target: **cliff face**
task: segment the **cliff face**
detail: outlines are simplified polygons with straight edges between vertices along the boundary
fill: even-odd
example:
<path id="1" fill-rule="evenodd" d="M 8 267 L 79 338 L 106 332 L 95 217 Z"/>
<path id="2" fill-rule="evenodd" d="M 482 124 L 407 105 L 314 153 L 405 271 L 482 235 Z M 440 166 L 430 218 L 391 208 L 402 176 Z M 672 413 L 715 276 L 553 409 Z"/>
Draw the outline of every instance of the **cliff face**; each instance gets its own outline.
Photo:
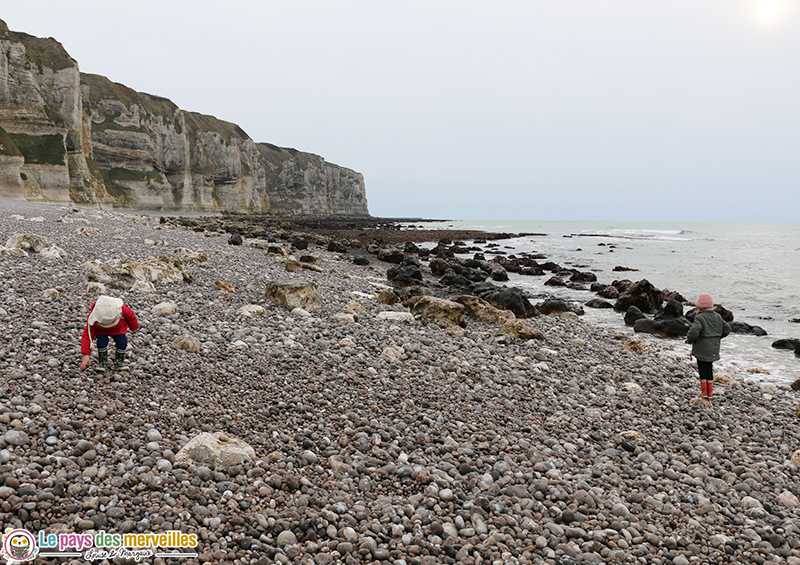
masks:
<path id="1" fill-rule="evenodd" d="M 239 126 L 205 115 L 184 111 L 167 99 L 135 91 L 97 75 L 83 74 L 61 45 L 52 39 L 43 39 L 11 31 L 0 20 L 0 196 L 50 202 L 150 210 L 264 212 L 285 215 L 330 215 L 367 216 L 368 212 L 363 175 L 352 170 L 325 162 L 321 156 L 254 142 Z"/>

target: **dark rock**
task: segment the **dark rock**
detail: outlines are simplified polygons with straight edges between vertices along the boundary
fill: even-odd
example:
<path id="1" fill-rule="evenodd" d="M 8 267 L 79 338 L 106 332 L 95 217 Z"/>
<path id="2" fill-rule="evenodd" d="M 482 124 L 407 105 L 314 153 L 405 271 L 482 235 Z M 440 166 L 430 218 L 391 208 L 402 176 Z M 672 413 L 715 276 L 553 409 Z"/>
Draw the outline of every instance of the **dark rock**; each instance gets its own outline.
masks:
<path id="1" fill-rule="evenodd" d="M 440 284 L 448 286 L 454 286 L 462 288 L 472 288 L 472 283 L 465 277 L 456 273 L 453 269 L 447 269 L 443 277 L 439 280 Z"/>
<path id="2" fill-rule="evenodd" d="M 540 265 L 539 265 L 543 270 L 552 272 L 556 272 L 561 271 L 563 270 L 561 266 L 554 262 L 547 262 Z"/>
<path id="3" fill-rule="evenodd" d="M 519 318 L 529 318 L 539 315 L 538 311 L 530 302 L 521 289 L 514 287 L 509 288 L 497 287 L 488 283 L 480 283 L 473 288 L 476 295 L 498 308 L 505 309 L 513 312 Z"/>
<path id="4" fill-rule="evenodd" d="M 778 349 L 782 349 L 793 350 L 797 348 L 800 344 L 800 339 L 792 338 L 788 338 L 786 339 L 780 339 L 772 343 L 771 347 Z"/>
<path id="5" fill-rule="evenodd" d="M 387 279 L 397 284 L 406 285 L 414 285 L 423 280 L 422 272 L 418 266 L 411 264 L 404 264 L 387 269 Z"/>
<path id="6" fill-rule="evenodd" d="M 420 249 L 415 243 L 411 242 L 406 242 L 403 251 L 410 254 L 412 253 L 415 254 L 419 253 Z"/>
<path id="7" fill-rule="evenodd" d="M 564 312 L 572 312 L 578 315 L 584 315 L 585 312 L 581 306 L 569 303 L 564 300 L 555 298 L 549 298 L 540 303 L 536 304 L 535 307 L 541 314 L 549 314 L 553 313 L 560 314 Z"/>
<path id="8" fill-rule="evenodd" d="M 493 262 L 489 262 L 491 268 L 490 275 L 492 280 L 500 282 L 507 281 L 509 280 L 508 274 L 506 270 L 502 265 Z"/>
<path id="9" fill-rule="evenodd" d="M 570 279 L 571 282 L 596 282 L 598 277 L 593 273 L 586 272 L 582 272 L 574 271 Z"/>
<path id="10" fill-rule="evenodd" d="M 760 336 L 764 336 L 768 334 L 764 329 L 759 326 L 752 325 L 742 322 L 733 321 L 731 323 L 730 321 L 731 333 Z"/>
<path id="11" fill-rule="evenodd" d="M 679 293 L 675 291 L 662 290 L 662 298 L 666 301 L 675 300 L 682 304 L 686 304 L 688 301 Z"/>
<path id="12" fill-rule="evenodd" d="M 626 312 L 624 316 L 624 322 L 626 326 L 634 326 L 635 322 L 646 317 L 636 306 L 630 306 Z"/>
<path id="13" fill-rule="evenodd" d="M 657 320 L 664 320 L 678 318 L 683 316 L 683 307 L 681 303 L 675 300 L 670 300 L 665 306 L 664 308 L 656 317 Z"/>
<path id="14" fill-rule="evenodd" d="M 243 239 L 241 235 L 239 234 L 234 234 L 229 237 L 229 238 L 227 242 L 229 245 L 242 245 L 243 243 Z"/>
<path id="15" fill-rule="evenodd" d="M 279 246 L 268 246 L 267 249 L 268 253 L 279 255 L 283 255 L 283 249 Z"/>
<path id="16" fill-rule="evenodd" d="M 621 295 L 623 293 L 630 288 L 633 284 L 633 282 L 627 279 L 617 280 L 612 281 L 611 285 L 616 288 L 617 288 Z"/>
<path id="17" fill-rule="evenodd" d="M 734 316 L 732 312 L 722 306 L 717 304 L 714 308 L 715 312 L 719 313 L 726 322 L 730 323 L 734 320 Z M 685 317 L 690 321 L 693 322 L 695 317 L 697 313 L 697 308 L 693 308 L 685 313 Z"/>
<path id="18" fill-rule="evenodd" d="M 344 253 L 347 251 L 347 247 L 343 244 L 339 242 L 334 241 L 330 241 L 327 247 L 328 252 L 340 253 Z"/>
<path id="19" fill-rule="evenodd" d="M 545 271 L 539 266 L 538 265 L 534 266 L 528 267 L 523 267 L 520 269 L 519 274 L 527 276 L 541 276 L 545 275 Z"/>
<path id="20" fill-rule="evenodd" d="M 305 238 L 297 236 L 291 239 L 291 244 L 295 249 L 300 250 L 307 250 L 309 243 Z"/>
<path id="21" fill-rule="evenodd" d="M 403 260 L 405 258 L 405 254 L 401 251 L 397 249 L 391 248 L 383 248 L 379 250 L 377 255 L 378 259 L 385 262 L 396 264 L 400 264 Z"/>
<path id="22" fill-rule="evenodd" d="M 664 320 L 653 320 L 646 318 L 638 319 L 634 324 L 634 332 L 647 333 L 664 337 L 678 337 L 687 335 L 691 324 L 686 318 L 675 318 Z"/>
<path id="23" fill-rule="evenodd" d="M 734 320 L 734 316 L 732 312 L 721 305 L 717 304 L 714 309 L 714 311 L 721 315 L 724 321 L 730 323 Z"/>
<path id="24" fill-rule="evenodd" d="M 472 282 L 484 282 L 487 278 L 487 274 L 482 270 L 478 268 L 460 267 L 456 265 L 454 268 L 456 273 L 464 277 Z"/>
<path id="25" fill-rule="evenodd" d="M 621 266 L 615 266 L 612 270 L 612 271 L 617 272 L 619 272 L 638 271 L 638 269 Z"/>
<path id="26" fill-rule="evenodd" d="M 429 266 L 433 274 L 437 276 L 443 276 L 448 269 L 452 269 L 451 265 L 445 260 L 439 257 L 435 257 L 429 261 Z"/>
<path id="27" fill-rule="evenodd" d="M 664 334 L 668 337 L 682 337 L 687 335 L 692 323 L 684 317 L 679 317 L 662 321 Z"/>
<path id="28" fill-rule="evenodd" d="M 615 305 L 615 310 L 619 312 L 627 311 L 630 306 L 635 306 L 645 313 L 655 313 L 660 310 L 661 302 L 661 293 L 648 280 L 644 279 L 633 284 L 624 292 L 619 297 Z"/>
<path id="29" fill-rule="evenodd" d="M 593 308 L 602 309 L 613 309 L 613 304 L 604 300 L 596 299 L 592 299 L 585 303 L 584 304 L 585 306 Z"/>
<path id="30" fill-rule="evenodd" d="M 355 265 L 364 266 L 369 265 L 370 263 L 369 259 L 363 256 L 358 256 L 354 257 L 353 262 Z"/>
<path id="31" fill-rule="evenodd" d="M 594 282 L 590 287 L 590 291 L 597 293 L 603 290 L 609 286 L 603 283 Z"/>
<path id="32" fill-rule="evenodd" d="M 544 283 L 544 285 L 549 286 L 555 286 L 562 287 L 566 286 L 566 284 L 564 280 L 557 276 L 553 276 Z"/>
<path id="33" fill-rule="evenodd" d="M 655 335 L 659 334 L 662 326 L 661 322 L 651 319 L 645 317 L 635 320 L 633 325 L 634 331 L 638 333 L 646 333 Z"/>
<path id="34" fill-rule="evenodd" d="M 543 314 L 547 315 L 553 313 L 560 314 L 567 311 L 571 311 L 567 303 L 563 299 L 549 298 L 535 305 L 536 309 Z"/>
<path id="35" fill-rule="evenodd" d="M 609 299 L 616 299 L 620 296 L 620 292 L 618 288 L 612 285 L 608 285 L 601 290 L 597 292 L 598 296 Z"/>

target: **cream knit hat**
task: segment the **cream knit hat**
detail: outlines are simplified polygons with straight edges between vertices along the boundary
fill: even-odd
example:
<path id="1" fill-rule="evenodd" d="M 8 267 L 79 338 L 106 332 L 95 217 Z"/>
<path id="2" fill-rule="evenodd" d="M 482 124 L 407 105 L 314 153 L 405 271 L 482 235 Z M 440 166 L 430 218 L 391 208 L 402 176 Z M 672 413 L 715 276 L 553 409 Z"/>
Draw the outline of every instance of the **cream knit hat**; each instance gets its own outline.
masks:
<path id="1" fill-rule="evenodd" d="M 98 325 L 107 328 L 115 326 L 120 320 L 122 313 L 123 300 L 122 299 L 101 295 L 97 300 L 93 309 L 88 318 L 88 326 Z"/>

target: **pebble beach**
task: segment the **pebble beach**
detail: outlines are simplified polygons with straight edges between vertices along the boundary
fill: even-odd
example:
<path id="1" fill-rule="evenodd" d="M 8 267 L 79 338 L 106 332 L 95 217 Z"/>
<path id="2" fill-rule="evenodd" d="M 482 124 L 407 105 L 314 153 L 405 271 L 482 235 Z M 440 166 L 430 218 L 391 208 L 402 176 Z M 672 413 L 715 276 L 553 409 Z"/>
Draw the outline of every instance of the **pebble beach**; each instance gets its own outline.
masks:
<path id="1" fill-rule="evenodd" d="M 407 306 L 378 302 L 379 293 L 391 287 L 385 272 L 391 265 L 371 256 L 368 265 L 354 265 L 352 252 L 327 252 L 324 240 L 309 237 L 309 248 L 298 252 L 279 234 L 262 245 L 228 245 L 230 234 L 185 230 L 154 216 L 54 206 L 1 199 L 0 245 L 19 233 L 41 236 L 58 249 L 54 253 L 0 254 L 0 376 L 0 520 L 4 526 L 48 533 L 152 533 L 176 531 L 197 535 L 196 557 L 149 557 L 151 563 L 312 564 L 612 564 L 673 565 L 742 563 L 800 565 L 800 392 L 738 375 L 719 374 L 712 404 L 697 404 L 699 387 L 694 364 L 657 340 L 619 333 L 572 318 L 541 316 L 524 320 L 544 338 L 507 340 L 495 326 L 474 321 L 448 330 L 410 315 Z M 182 280 L 155 280 L 128 290 L 107 288 L 135 311 L 142 329 L 131 337 L 126 371 L 80 370 L 80 336 L 99 287 L 87 278 L 86 262 L 205 255 Z M 224 468 L 187 461 L 178 454 L 194 437 L 217 432 L 249 444 L 255 457 Z M 267 284 L 289 278 L 315 282 L 321 299 L 317 308 L 290 310 L 265 296 Z M 286 272 L 302 254 L 314 268 Z M 61 562 L 85 563 L 87 558 L 61 558 Z"/>

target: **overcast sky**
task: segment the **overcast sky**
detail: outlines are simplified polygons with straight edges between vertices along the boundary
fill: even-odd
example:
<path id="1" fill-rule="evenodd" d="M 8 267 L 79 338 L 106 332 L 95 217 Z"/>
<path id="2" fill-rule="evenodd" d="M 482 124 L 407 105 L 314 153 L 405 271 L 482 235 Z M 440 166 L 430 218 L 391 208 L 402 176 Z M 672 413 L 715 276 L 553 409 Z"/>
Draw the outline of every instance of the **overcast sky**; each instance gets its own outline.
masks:
<path id="1" fill-rule="evenodd" d="M 239 124 L 255 140 L 320 154 L 329 161 L 364 173 L 371 215 L 389 217 L 431 217 L 452 219 L 798 221 L 800 206 L 800 0 L 420 0 L 150 1 L 124 2 L 27 0 L 5 4 L 0 14 L 12 30 L 59 39 L 84 72 L 101 74 L 134 89 L 171 98 L 178 106 Z"/>

